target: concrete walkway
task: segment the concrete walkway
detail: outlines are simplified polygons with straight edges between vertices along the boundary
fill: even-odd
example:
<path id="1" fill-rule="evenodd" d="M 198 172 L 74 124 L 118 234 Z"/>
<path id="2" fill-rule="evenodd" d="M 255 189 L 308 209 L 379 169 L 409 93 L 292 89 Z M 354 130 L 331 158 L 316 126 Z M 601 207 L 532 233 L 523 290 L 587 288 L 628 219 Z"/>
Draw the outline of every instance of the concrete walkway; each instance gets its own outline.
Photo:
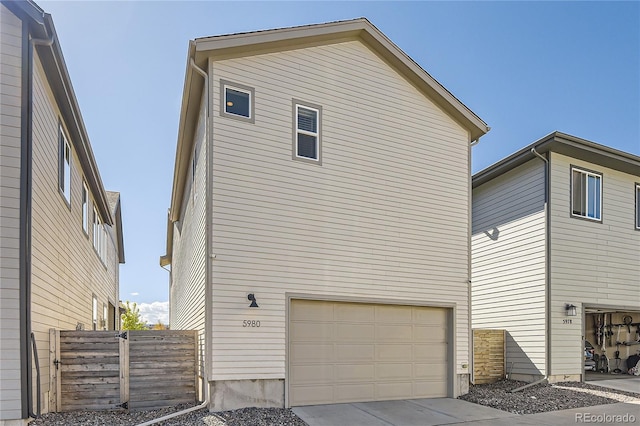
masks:
<path id="1" fill-rule="evenodd" d="M 597 424 L 625 423 L 640 424 L 640 403 L 621 403 L 529 415 L 518 415 L 456 399 L 444 398 L 424 399 L 325 405 L 294 407 L 293 412 L 310 426 L 423 426 L 465 424 L 482 426 L 541 425 L 573 425 L 582 423 Z M 624 422 L 623 415 L 628 419 Z M 602 420 L 598 416 L 602 416 Z"/>
<path id="2" fill-rule="evenodd" d="M 618 390 L 630 392 L 640 393 L 640 376 L 632 376 L 626 375 L 626 377 L 613 379 L 604 380 L 590 381 L 586 382 L 586 383 Z"/>

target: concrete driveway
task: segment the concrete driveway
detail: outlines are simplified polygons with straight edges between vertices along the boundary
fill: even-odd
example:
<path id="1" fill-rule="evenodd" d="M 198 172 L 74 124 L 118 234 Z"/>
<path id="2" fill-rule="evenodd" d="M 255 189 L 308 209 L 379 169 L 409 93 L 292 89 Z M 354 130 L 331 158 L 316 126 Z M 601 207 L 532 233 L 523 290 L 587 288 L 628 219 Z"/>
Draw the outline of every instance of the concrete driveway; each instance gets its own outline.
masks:
<path id="1" fill-rule="evenodd" d="M 341 404 L 294 407 L 293 412 L 310 426 L 422 426 L 462 424 L 485 426 L 535 425 L 539 426 L 554 425 L 574 425 L 578 423 L 606 424 L 618 419 L 610 416 L 626 416 L 626 421 L 622 420 L 617 423 L 629 423 L 629 417 L 633 415 L 631 423 L 640 421 L 640 403 L 619 403 L 529 415 L 518 415 L 456 399 L 444 398 L 424 399 Z"/>
<path id="2" fill-rule="evenodd" d="M 625 378 L 620 378 L 605 380 L 590 381 L 586 383 L 594 385 L 601 386 L 617 390 L 625 391 L 630 392 L 640 393 L 640 376 L 631 376 L 625 375 Z"/>

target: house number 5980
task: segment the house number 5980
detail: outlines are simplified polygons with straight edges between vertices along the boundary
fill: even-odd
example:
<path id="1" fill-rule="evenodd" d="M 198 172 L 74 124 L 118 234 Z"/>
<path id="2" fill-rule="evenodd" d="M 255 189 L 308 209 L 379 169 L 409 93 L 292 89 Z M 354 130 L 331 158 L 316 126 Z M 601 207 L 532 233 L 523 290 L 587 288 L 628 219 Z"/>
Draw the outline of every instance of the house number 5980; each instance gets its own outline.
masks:
<path id="1" fill-rule="evenodd" d="M 258 320 L 244 320 L 243 323 L 243 327 L 260 327 L 260 321 Z"/>

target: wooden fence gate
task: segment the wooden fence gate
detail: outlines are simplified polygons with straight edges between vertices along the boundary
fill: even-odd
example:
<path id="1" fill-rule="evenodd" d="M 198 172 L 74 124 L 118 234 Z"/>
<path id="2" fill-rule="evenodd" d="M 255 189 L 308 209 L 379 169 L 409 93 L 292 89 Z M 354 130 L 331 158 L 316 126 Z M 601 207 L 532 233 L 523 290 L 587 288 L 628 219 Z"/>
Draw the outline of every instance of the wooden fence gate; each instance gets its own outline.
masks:
<path id="1" fill-rule="evenodd" d="M 197 331 L 165 330 L 119 331 L 61 331 L 52 329 L 50 333 L 50 358 L 51 362 L 50 405 L 51 411 L 92 410 L 113 410 L 117 409 L 138 410 L 159 408 L 184 403 L 196 403 L 197 377 Z"/>

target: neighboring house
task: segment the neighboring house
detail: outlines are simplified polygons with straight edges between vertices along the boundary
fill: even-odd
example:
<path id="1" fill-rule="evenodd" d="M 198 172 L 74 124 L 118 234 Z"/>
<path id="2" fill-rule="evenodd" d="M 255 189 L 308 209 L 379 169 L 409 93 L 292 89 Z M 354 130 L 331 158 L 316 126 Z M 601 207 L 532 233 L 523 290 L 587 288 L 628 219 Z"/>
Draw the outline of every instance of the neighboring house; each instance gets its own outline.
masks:
<path id="1" fill-rule="evenodd" d="M 554 132 L 473 176 L 472 299 L 473 328 L 505 329 L 507 333 L 507 368 L 512 378 L 530 381 L 547 377 L 549 381 L 584 380 L 585 340 L 595 346 L 598 354 L 606 353 L 610 360 L 611 370 L 615 369 L 615 351 L 619 350 L 620 364 L 640 347 L 615 343 L 635 341 L 640 321 L 640 157 L 562 133 Z M 614 334 L 602 344 L 597 345 L 594 325 L 606 321 L 613 326 L 603 329 Z"/>
<path id="2" fill-rule="evenodd" d="M 1 115 L 0 170 L 0 354 L 0 423 L 22 424 L 29 414 L 48 411 L 50 362 L 49 353 L 49 329 L 115 329 L 118 325 L 118 264 L 124 262 L 119 193 L 105 193 L 92 152 L 50 15 L 46 14 L 33 2 L 2 1 L 0 5 L 0 90 Z M 34 347 L 37 351 L 40 370 L 41 394 L 37 395 Z"/>
<path id="3" fill-rule="evenodd" d="M 470 354 L 469 282 L 470 274 L 470 145 L 487 132 L 489 127 L 365 19 L 196 39 L 189 47 L 168 227 L 167 252 L 160 265 L 171 265 L 170 292 L 170 329 L 199 329 L 203 338 L 203 379 L 210 384 L 212 411 L 247 406 L 290 406 L 323 403 L 429 397 L 454 397 L 468 390 Z"/>

